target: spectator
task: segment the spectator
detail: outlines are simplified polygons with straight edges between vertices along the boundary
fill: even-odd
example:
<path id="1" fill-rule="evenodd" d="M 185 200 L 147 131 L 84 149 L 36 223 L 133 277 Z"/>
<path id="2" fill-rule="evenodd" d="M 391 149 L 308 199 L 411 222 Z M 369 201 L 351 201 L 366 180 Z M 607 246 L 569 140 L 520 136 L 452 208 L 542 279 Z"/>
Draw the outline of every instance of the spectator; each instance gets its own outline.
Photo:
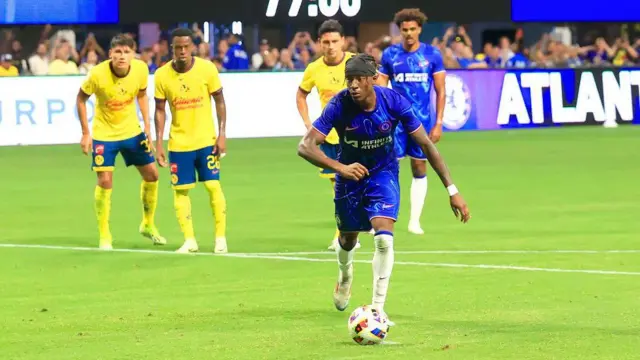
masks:
<path id="1" fill-rule="evenodd" d="M 305 49 L 310 60 L 311 54 L 312 53 L 314 54 L 319 53 L 319 49 L 316 43 L 312 39 L 308 32 L 299 32 L 294 35 L 294 37 L 288 47 L 292 55 L 292 57 L 297 66 L 300 66 L 301 60 L 301 54 Z"/>
<path id="2" fill-rule="evenodd" d="M 208 60 L 210 60 L 210 49 L 209 44 L 205 42 L 201 42 L 198 46 L 198 57 Z"/>
<path id="3" fill-rule="evenodd" d="M 78 74 L 78 68 L 75 62 L 70 60 L 71 56 L 71 47 L 69 43 L 65 40 L 61 40 L 56 47 L 55 52 L 55 59 L 49 65 L 48 75 L 67 75 Z"/>
<path id="4" fill-rule="evenodd" d="M 48 51 L 46 43 L 42 42 L 38 44 L 35 54 L 31 56 L 28 60 L 28 64 L 31 74 L 38 76 L 42 76 L 48 74 L 49 60 Z"/>
<path id="5" fill-rule="evenodd" d="M 156 66 L 158 68 L 170 61 L 171 61 L 171 54 L 169 50 L 169 44 L 167 39 L 161 39 L 158 43 L 153 46 L 153 49 L 156 56 L 154 61 Z"/>
<path id="6" fill-rule="evenodd" d="M 310 62 L 311 61 L 311 57 L 310 52 L 306 49 L 302 49 L 299 53 L 299 57 L 297 62 L 295 63 L 297 69 L 305 69 Z"/>
<path id="7" fill-rule="evenodd" d="M 274 70 L 274 68 L 276 64 L 276 60 L 273 55 L 269 52 L 268 52 L 264 55 L 263 60 L 263 62 L 258 70 L 263 71 L 267 71 Z"/>
<path id="8" fill-rule="evenodd" d="M 13 64 L 18 70 L 20 74 L 26 71 L 28 66 L 24 58 L 23 53 L 23 49 L 22 45 L 20 41 L 15 38 L 11 43 L 11 53 L 13 60 Z"/>
<path id="9" fill-rule="evenodd" d="M 153 62 L 154 54 L 153 49 L 150 47 L 146 47 L 148 48 L 143 49 L 142 54 L 141 52 L 140 60 L 144 62 L 148 65 L 150 75 L 151 74 L 155 73 L 158 67 L 154 61 Z"/>
<path id="10" fill-rule="evenodd" d="M 0 77 L 16 76 L 20 76 L 17 68 L 12 64 L 13 60 L 12 55 L 10 54 L 3 54 L 5 55 L 0 55 Z"/>
<path id="11" fill-rule="evenodd" d="M 243 48 L 237 36 L 231 33 L 227 40 L 229 47 L 225 54 L 223 62 L 225 69 L 230 70 L 249 70 L 249 61 L 248 56 L 246 52 Z"/>
<path id="12" fill-rule="evenodd" d="M 288 71 L 295 70 L 295 66 L 291 53 L 289 49 L 282 49 L 280 52 L 280 57 L 279 61 L 274 68 L 274 70 L 279 71 Z"/>
<path id="13" fill-rule="evenodd" d="M 100 58 L 104 59 L 107 55 L 103 48 L 99 45 L 93 33 L 89 33 L 81 51 L 80 50 L 79 58 L 84 61 L 87 56 L 89 52 L 93 52 Z"/>
<path id="14" fill-rule="evenodd" d="M 221 58 L 219 57 L 214 57 L 212 60 L 212 61 L 216 66 L 219 72 L 224 72 L 225 70 L 223 66 L 223 62 Z"/>
<path id="15" fill-rule="evenodd" d="M 514 53 L 512 49 L 512 45 L 510 40 L 508 37 L 504 36 L 500 38 L 499 43 L 499 47 L 500 59 L 501 63 L 506 64 L 506 63 L 510 58 L 514 56 Z"/>
<path id="16" fill-rule="evenodd" d="M 267 39 L 262 39 L 260 42 L 259 47 L 259 51 L 253 54 L 251 60 L 253 70 L 254 69 L 259 69 L 263 62 L 263 58 L 268 51 L 269 53 L 270 47 L 269 43 Z"/>
<path id="17" fill-rule="evenodd" d="M 94 52 L 93 50 L 87 53 L 86 60 L 79 68 L 79 73 L 82 74 L 87 74 L 94 66 L 98 64 L 98 55 L 95 50 Z"/>
<path id="18" fill-rule="evenodd" d="M 464 38 L 460 36 L 456 36 L 451 46 L 452 53 L 455 59 L 458 63 L 461 68 L 475 69 L 478 68 L 488 68 L 487 64 L 483 61 L 479 61 L 474 58 L 473 53 L 470 47 L 465 44 Z"/>

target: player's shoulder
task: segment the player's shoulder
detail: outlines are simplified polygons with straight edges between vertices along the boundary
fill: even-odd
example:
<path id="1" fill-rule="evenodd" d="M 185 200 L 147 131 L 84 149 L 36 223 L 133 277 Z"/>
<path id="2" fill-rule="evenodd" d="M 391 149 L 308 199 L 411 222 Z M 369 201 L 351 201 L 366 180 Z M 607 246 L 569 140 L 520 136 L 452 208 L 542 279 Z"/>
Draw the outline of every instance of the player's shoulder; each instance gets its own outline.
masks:
<path id="1" fill-rule="evenodd" d="M 95 66 L 89 71 L 88 75 L 90 76 L 94 76 L 111 75 L 111 70 L 110 63 L 111 65 L 111 60 L 105 60 Z"/>
<path id="2" fill-rule="evenodd" d="M 166 77 L 169 71 L 173 70 L 172 69 L 171 67 L 172 61 L 169 61 L 160 67 L 155 71 L 154 76 L 155 80 L 162 79 Z"/>
<path id="3" fill-rule="evenodd" d="M 194 67 L 205 70 L 217 70 L 216 66 L 215 65 L 212 61 L 208 60 L 198 57 L 194 57 Z"/>
<path id="4" fill-rule="evenodd" d="M 439 48 L 435 46 L 428 44 L 422 43 L 421 46 L 421 50 L 423 54 L 424 55 L 428 57 L 428 56 L 435 57 L 442 57 L 441 52 Z"/>
<path id="5" fill-rule="evenodd" d="M 375 88 L 383 100 L 387 107 L 392 108 L 399 110 L 403 110 L 404 106 L 407 102 L 401 93 L 396 90 L 392 88 L 384 87 L 376 85 L 375 84 Z M 403 107 L 401 109 L 397 107 Z"/>
<path id="6" fill-rule="evenodd" d="M 305 69 L 305 71 L 313 72 L 324 66 L 325 64 L 323 57 L 322 56 L 309 63 Z"/>
<path id="7" fill-rule="evenodd" d="M 148 65 L 143 61 L 139 59 L 133 59 L 131 63 L 131 70 L 137 72 L 144 72 L 148 73 L 149 69 Z"/>
<path id="8" fill-rule="evenodd" d="M 383 56 L 396 56 L 396 55 L 401 53 L 404 51 L 402 45 L 403 44 L 392 44 L 385 48 L 383 52 Z"/>
<path id="9" fill-rule="evenodd" d="M 327 107 L 331 107 L 332 109 L 337 110 L 341 109 L 351 101 L 352 103 L 352 99 L 348 92 L 348 89 L 342 89 L 330 99 L 325 108 Z"/>

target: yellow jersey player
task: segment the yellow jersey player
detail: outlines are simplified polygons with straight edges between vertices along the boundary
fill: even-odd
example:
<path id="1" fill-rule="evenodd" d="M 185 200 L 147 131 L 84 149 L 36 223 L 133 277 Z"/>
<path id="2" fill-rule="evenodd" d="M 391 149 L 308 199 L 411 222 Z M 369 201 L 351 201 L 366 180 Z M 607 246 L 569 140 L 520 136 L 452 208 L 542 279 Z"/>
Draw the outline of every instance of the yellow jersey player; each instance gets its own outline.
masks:
<path id="1" fill-rule="evenodd" d="M 227 253 L 226 232 L 226 202 L 220 183 L 220 158 L 225 155 L 226 145 L 226 108 L 219 75 L 215 63 L 191 56 L 194 50 L 193 35 L 191 30 L 184 28 L 178 28 L 171 33 L 171 43 L 173 50 L 173 59 L 155 72 L 155 121 L 157 136 L 156 145 L 158 162 L 163 168 L 168 165 L 163 146 L 163 139 L 166 117 L 165 105 L 168 101 L 172 117 L 169 141 L 169 159 L 172 185 L 174 190 L 174 204 L 177 217 L 185 239 L 184 244 L 176 251 L 180 253 L 198 252 L 198 247 L 193 228 L 191 213 L 191 204 L 188 192 L 195 187 L 196 179 L 204 184 L 210 198 L 210 202 L 215 220 L 215 240 L 214 253 Z M 219 131 L 216 137 L 211 106 L 211 96 L 215 101 Z"/>
<path id="2" fill-rule="evenodd" d="M 83 82 L 77 97 L 77 110 L 82 128 L 81 148 L 84 154 L 92 153 L 92 168 L 97 174 L 97 185 L 94 193 L 96 214 L 100 239 L 99 245 L 101 249 L 112 250 L 112 238 L 109 226 L 109 219 L 115 162 L 116 156 L 120 153 L 124 159 L 126 166 L 135 165 L 142 177 L 141 192 L 143 219 L 139 230 L 142 235 L 150 239 L 157 245 L 166 245 L 166 240 L 159 235 L 154 223 L 154 217 L 157 203 L 158 181 L 158 171 L 156 167 L 150 135 L 149 105 L 146 92 L 149 73 L 147 65 L 143 62 L 134 59 L 135 41 L 127 35 L 118 35 L 112 39 L 109 53 L 110 59 L 94 67 Z M 93 130 L 91 135 L 89 129 L 86 102 L 94 93 L 96 97 L 95 114 L 93 118 Z M 144 123 L 144 132 L 140 127 L 135 104 L 137 99 Z"/>
<path id="3" fill-rule="evenodd" d="M 344 51 L 344 29 L 337 20 L 328 20 L 322 23 L 318 31 L 319 42 L 324 55 L 308 65 L 304 72 L 303 79 L 297 91 L 296 102 L 299 113 L 307 129 L 311 128 L 312 124 L 309 115 L 307 97 L 314 87 L 317 89 L 323 109 L 333 96 L 346 88 L 345 73 L 345 64 L 354 54 Z M 337 159 L 339 148 L 339 138 L 336 130 L 332 129 L 320 147 L 323 152 L 331 159 Z M 329 179 L 335 190 L 335 172 L 329 169 L 320 169 L 320 176 Z M 339 230 L 336 230 L 333 240 L 328 250 L 336 250 L 338 245 Z M 359 241 L 355 247 L 360 247 Z"/>

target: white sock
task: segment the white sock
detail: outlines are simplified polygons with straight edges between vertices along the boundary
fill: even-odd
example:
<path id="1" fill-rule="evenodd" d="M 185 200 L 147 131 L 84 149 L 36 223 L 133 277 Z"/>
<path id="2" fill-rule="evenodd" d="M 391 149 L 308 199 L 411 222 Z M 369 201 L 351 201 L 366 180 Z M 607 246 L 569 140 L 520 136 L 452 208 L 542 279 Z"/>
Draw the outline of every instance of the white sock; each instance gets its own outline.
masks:
<path id="1" fill-rule="evenodd" d="M 419 224 L 425 200 L 427 194 L 428 186 L 427 178 L 426 176 L 422 178 L 413 178 L 411 187 L 410 192 L 410 215 L 409 224 Z"/>
<path id="2" fill-rule="evenodd" d="M 339 242 L 337 247 L 336 245 L 336 251 L 340 272 L 338 281 L 342 283 L 346 282 L 351 281 L 350 277 L 353 264 L 353 260 L 355 251 L 355 247 L 349 251 L 344 250 Z"/>
<path id="3" fill-rule="evenodd" d="M 372 264 L 373 272 L 373 292 L 372 305 L 379 310 L 382 311 L 385 303 L 389 283 L 394 261 L 393 236 L 392 232 L 382 231 L 376 234 L 374 238 L 375 246 L 375 251 Z"/>

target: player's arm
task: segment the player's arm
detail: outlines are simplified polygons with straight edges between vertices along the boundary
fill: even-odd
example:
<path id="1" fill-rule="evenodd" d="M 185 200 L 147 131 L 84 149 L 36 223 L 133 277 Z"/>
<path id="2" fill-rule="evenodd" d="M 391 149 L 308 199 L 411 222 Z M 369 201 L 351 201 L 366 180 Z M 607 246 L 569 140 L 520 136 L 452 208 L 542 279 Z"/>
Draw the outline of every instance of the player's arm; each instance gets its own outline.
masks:
<path id="1" fill-rule="evenodd" d="M 409 133 L 413 141 L 420 145 L 430 164 L 437 174 L 446 188 L 450 196 L 450 201 L 453 212 L 463 222 L 467 222 L 470 218 L 469 210 L 467 205 L 455 186 L 445 162 L 434 144 L 429 137 L 421 123 L 417 118 L 410 105 L 405 99 L 406 105 L 405 109 L 399 118 L 403 126 Z"/>
<path id="2" fill-rule="evenodd" d="M 333 103 L 329 103 L 318 120 L 309 128 L 298 146 L 298 155 L 317 167 L 332 170 L 344 177 L 348 179 L 357 181 L 368 175 L 368 169 L 359 163 L 355 163 L 350 165 L 345 165 L 337 161 L 326 156 L 319 146 L 325 141 L 326 137 L 333 127 L 334 122 L 337 118 L 337 110 Z"/>
<path id="3" fill-rule="evenodd" d="M 82 130 L 81 147 L 82 151 L 86 156 L 91 151 L 92 145 L 92 141 L 89 126 L 87 114 L 86 102 L 96 90 L 97 83 L 91 71 L 82 84 L 76 98 L 76 107 Z"/>
<path id="4" fill-rule="evenodd" d="M 156 131 L 156 156 L 158 163 L 161 167 L 167 167 L 167 163 L 163 145 L 163 138 L 166 120 L 166 98 L 160 75 L 161 74 L 157 74 L 155 80 L 155 94 L 154 98 L 155 102 L 154 123 Z"/>
<path id="5" fill-rule="evenodd" d="M 149 142 L 153 151 L 153 145 L 151 135 L 150 117 L 149 110 L 149 101 L 147 93 L 148 79 L 149 76 L 148 67 L 145 66 L 143 71 L 141 72 L 140 85 L 140 89 L 137 95 L 137 101 L 139 106 L 143 121 L 144 127 L 144 132 Z"/>
<path id="6" fill-rule="evenodd" d="M 218 72 L 216 67 L 212 64 L 211 69 L 211 75 L 208 82 L 208 89 L 215 102 L 216 114 L 218 121 L 218 134 L 215 145 L 214 151 L 219 157 L 223 157 L 226 153 L 226 121 L 227 123 L 226 105 L 222 87 Z"/>
<path id="7" fill-rule="evenodd" d="M 446 101 L 446 91 L 445 87 L 446 73 L 441 55 L 440 55 L 439 50 L 435 55 L 433 62 L 434 69 L 433 76 L 434 86 L 436 94 L 436 123 L 431 132 L 430 137 L 433 143 L 437 143 L 442 135 L 443 118 Z"/>
<path id="8" fill-rule="evenodd" d="M 302 83 L 300 85 L 297 90 L 296 97 L 296 103 L 298 111 L 303 121 L 306 128 L 309 129 L 313 126 L 309 116 L 309 112 L 308 107 L 307 98 L 309 94 L 315 85 L 312 73 L 314 71 L 310 65 L 304 72 Z"/>
<path id="9" fill-rule="evenodd" d="M 383 53 L 380 64 L 378 68 L 378 75 L 376 79 L 376 84 L 383 87 L 387 87 L 389 82 L 390 76 L 394 75 L 393 74 L 393 68 L 389 59 L 389 53 L 385 50 Z"/>

